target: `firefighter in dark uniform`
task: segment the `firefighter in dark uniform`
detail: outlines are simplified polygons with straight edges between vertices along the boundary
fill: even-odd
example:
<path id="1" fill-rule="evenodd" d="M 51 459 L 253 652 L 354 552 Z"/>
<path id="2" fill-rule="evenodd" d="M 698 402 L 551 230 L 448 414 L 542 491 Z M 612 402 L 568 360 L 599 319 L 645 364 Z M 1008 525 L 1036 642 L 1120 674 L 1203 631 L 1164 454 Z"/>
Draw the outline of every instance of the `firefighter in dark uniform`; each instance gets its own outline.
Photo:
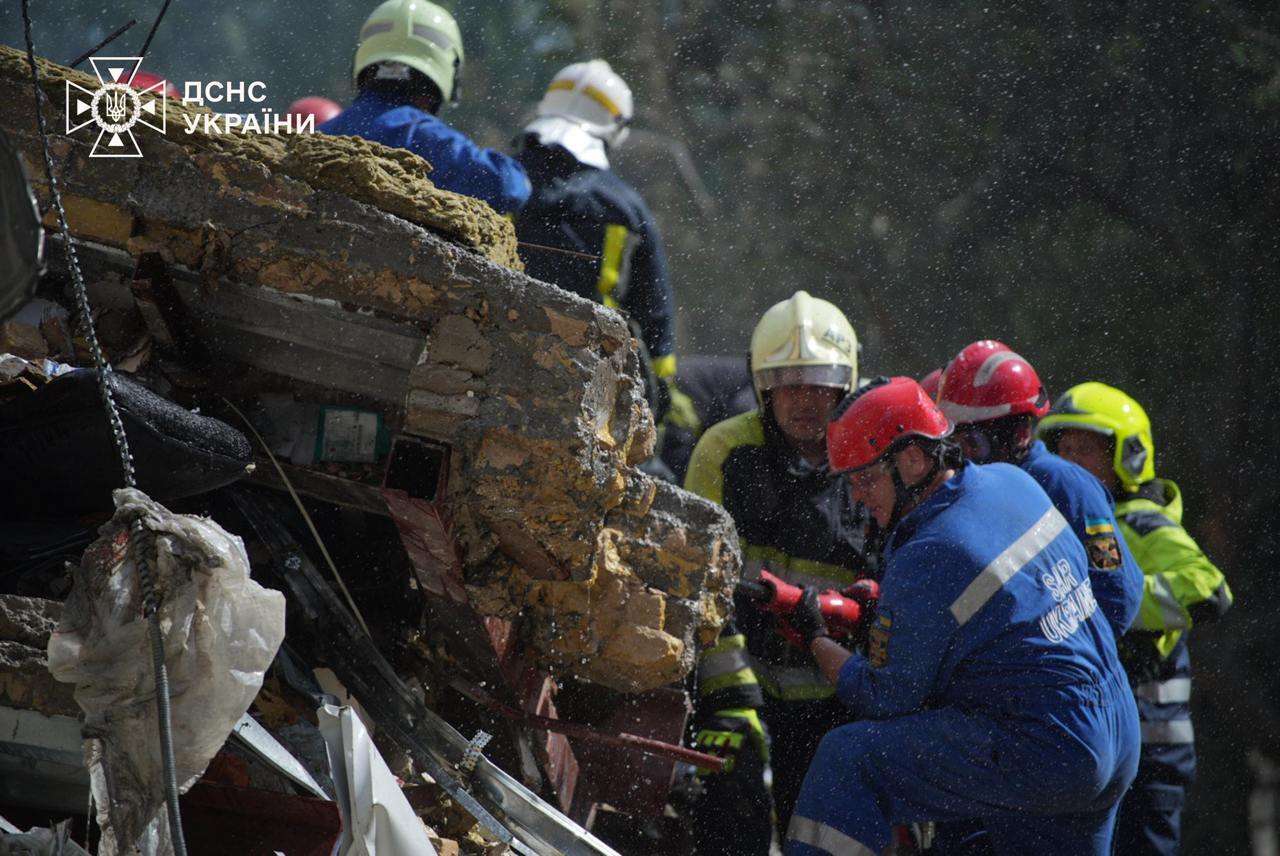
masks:
<path id="1" fill-rule="evenodd" d="M 602 59 L 568 65 L 554 77 L 519 141 L 518 159 L 528 175 L 534 190 L 514 220 L 526 274 L 626 313 L 646 350 L 653 379 L 662 383 L 650 393 L 657 420 L 697 421 L 691 401 L 675 387 L 675 299 L 668 277 L 664 251 L 655 220 L 638 192 L 610 169 L 609 154 L 626 139 L 632 117 L 632 95 L 628 86 Z"/>
<path id="2" fill-rule="evenodd" d="M 723 505 L 735 521 L 744 557 L 743 579 L 755 578 L 763 567 L 790 583 L 825 589 L 845 588 L 868 572 L 864 553 L 868 517 L 854 501 L 847 481 L 829 478 L 824 432 L 838 402 L 854 385 L 857 374 L 857 340 L 850 323 L 834 305 L 801 292 L 767 310 L 755 329 L 751 344 L 751 369 L 759 407 L 709 427 L 694 449 L 685 482 L 686 488 Z M 772 798 L 781 830 L 785 829 L 812 753 L 825 732 L 849 719 L 809 653 L 795 648 L 775 631 L 773 616 L 738 598 L 734 624 L 724 630 L 717 645 L 704 652 L 699 661 L 696 746 L 730 755 L 733 769 L 705 777 L 706 794 L 695 810 L 694 831 L 698 854 L 767 854 L 770 846 L 769 793 L 759 776 L 767 761 L 772 773 Z"/>
<path id="3" fill-rule="evenodd" d="M 1089 470 L 1110 488 L 1116 500 L 1116 516 L 1122 536 L 1144 575 L 1144 593 L 1137 618 L 1118 646 L 1138 705 L 1141 722 L 1142 752 L 1137 779 L 1121 804 L 1115 840 L 1117 853 L 1169 855 L 1179 853 L 1182 809 L 1195 772 L 1194 735 L 1190 716 L 1191 674 L 1187 635 L 1193 625 L 1217 619 L 1231 607 L 1233 596 L 1222 573 L 1206 556 L 1182 525 L 1183 506 L 1180 490 L 1171 480 L 1155 478 L 1153 439 L 1149 419 L 1139 404 L 1121 390 L 1093 381 L 1068 389 L 1037 428 L 1051 450 Z"/>

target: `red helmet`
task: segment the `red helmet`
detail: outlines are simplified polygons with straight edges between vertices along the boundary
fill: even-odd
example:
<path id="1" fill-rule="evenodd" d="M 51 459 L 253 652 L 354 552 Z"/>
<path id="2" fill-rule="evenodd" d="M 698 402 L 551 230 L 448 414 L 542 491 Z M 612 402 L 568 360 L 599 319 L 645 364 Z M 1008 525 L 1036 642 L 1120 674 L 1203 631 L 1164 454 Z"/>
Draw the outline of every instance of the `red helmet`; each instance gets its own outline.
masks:
<path id="1" fill-rule="evenodd" d="M 937 401 L 938 393 L 944 368 L 940 367 L 930 372 L 920 379 L 919 383 L 931 400 Z"/>
<path id="2" fill-rule="evenodd" d="M 319 96 L 307 96 L 298 99 L 291 103 L 286 111 L 286 115 L 302 118 L 308 116 L 314 116 L 315 125 L 318 125 L 331 119 L 338 115 L 342 109 L 340 105 L 331 99 Z"/>
<path id="3" fill-rule="evenodd" d="M 180 93 L 174 84 L 165 80 L 161 75 L 138 68 L 129 84 L 133 88 L 139 90 L 145 90 L 164 82 L 163 93 L 170 98 L 178 98 Z"/>
<path id="4" fill-rule="evenodd" d="M 872 381 L 847 400 L 828 427 L 827 436 L 828 455 L 832 471 L 838 473 L 861 469 L 875 463 L 913 438 L 941 440 L 952 432 L 952 423 L 914 379 L 904 377 Z"/>
<path id="5" fill-rule="evenodd" d="M 1030 415 L 1038 419 L 1049 411 L 1049 397 L 1034 368 L 1005 344 L 994 340 L 981 340 L 966 346 L 947 366 L 940 391 L 939 406 L 954 423 L 963 424 L 983 422 L 1008 416 Z"/>

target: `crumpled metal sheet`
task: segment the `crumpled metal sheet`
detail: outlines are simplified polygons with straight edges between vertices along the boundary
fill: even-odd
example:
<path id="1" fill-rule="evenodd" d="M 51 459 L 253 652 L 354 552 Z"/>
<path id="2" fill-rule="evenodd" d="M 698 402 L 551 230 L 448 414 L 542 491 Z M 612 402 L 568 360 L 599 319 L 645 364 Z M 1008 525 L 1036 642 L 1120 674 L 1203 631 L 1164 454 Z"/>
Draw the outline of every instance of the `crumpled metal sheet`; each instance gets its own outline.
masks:
<path id="1" fill-rule="evenodd" d="M 343 836 L 336 856 L 435 856 L 436 851 L 426 833 L 425 827 L 408 802 L 391 772 L 373 744 L 363 724 L 350 707 L 325 704 L 317 710 L 320 730 L 327 744 L 330 765 L 343 821 Z"/>
<path id="2" fill-rule="evenodd" d="M 159 852 L 168 845 L 152 654 L 142 605 L 137 562 L 143 554 L 129 531 L 137 517 L 154 536 L 155 551 L 151 574 L 160 599 L 160 614 L 171 693 L 173 737 L 180 790 L 185 791 L 201 774 L 255 696 L 284 635 L 285 601 L 281 593 L 263 588 L 251 579 L 242 541 L 209 519 L 172 513 L 136 489 L 115 490 L 116 513 L 72 571 L 74 584 L 60 623 L 48 643 L 49 669 L 58 680 L 75 684 L 75 699 L 85 713 L 85 752 L 103 834 L 99 853 L 108 856 L 123 852 Z"/>

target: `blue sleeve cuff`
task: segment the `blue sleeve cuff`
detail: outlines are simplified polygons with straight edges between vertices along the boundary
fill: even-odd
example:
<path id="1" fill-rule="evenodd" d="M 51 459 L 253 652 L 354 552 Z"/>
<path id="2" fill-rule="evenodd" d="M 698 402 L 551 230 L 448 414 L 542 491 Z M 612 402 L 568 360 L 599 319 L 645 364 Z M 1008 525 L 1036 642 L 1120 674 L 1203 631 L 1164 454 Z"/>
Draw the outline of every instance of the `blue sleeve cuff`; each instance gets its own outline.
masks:
<path id="1" fill-rule="evenodd" d="M 854 652 L 841 667 L 837 680 L 836 689 L 837 696 L 843 704 L 856 714 L 861 712 L 860 693 L 864 685 L 869 664 L 863 655 Z"/>

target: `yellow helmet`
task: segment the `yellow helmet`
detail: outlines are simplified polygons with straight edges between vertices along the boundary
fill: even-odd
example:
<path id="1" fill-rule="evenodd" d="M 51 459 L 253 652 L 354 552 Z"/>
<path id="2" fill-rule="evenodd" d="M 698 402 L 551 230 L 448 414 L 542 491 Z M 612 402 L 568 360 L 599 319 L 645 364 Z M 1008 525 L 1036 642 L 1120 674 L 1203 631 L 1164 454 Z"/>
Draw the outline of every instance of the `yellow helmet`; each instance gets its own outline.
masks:
<path id="1" fill-rule="evenodd" d="M 362 71 L 371 66 L 383 63 L 397 63 L 422 74 L 438 87 L 443 98 L 455 103 L 458 99 L 458 79 L 464 56 L 461 33 L 452 15 L 440 6 L 426 0 L 386 0 L 374 10 L 361 28 L 354 66 L 353 75 L 357 83 Z"/>
<path id="2" fill-rule="evenodd" d="M 1132 398 L 1120 390 L 1099 382 L 1086 382 L 1070 388 L 1055 402 L 1048 415 L 1041 420 L 1037 429 L 1038 436 L 1053 446 L 1063 429 L 1078 429 L 1096 432 L 1112 437 L 1114 441 L 1113 468 L 1125 488 L 1131 491 L 1155 477 L 1154 460 L 1154 444 L 1149 418 L 1141 406 Z"/>
<path id="3" fill-rule="evenodd" d="M 833 303 L 813 297 L 803 290 L 765 311 L 753 332 L 750 351 L 752 376 L 758 400 L 763 401 L 763 394 L 774 387 L 793 385 L 816 385 L 851 390 L 857 377 L 857 339 L 853 328 L 843 313 Z"/>

